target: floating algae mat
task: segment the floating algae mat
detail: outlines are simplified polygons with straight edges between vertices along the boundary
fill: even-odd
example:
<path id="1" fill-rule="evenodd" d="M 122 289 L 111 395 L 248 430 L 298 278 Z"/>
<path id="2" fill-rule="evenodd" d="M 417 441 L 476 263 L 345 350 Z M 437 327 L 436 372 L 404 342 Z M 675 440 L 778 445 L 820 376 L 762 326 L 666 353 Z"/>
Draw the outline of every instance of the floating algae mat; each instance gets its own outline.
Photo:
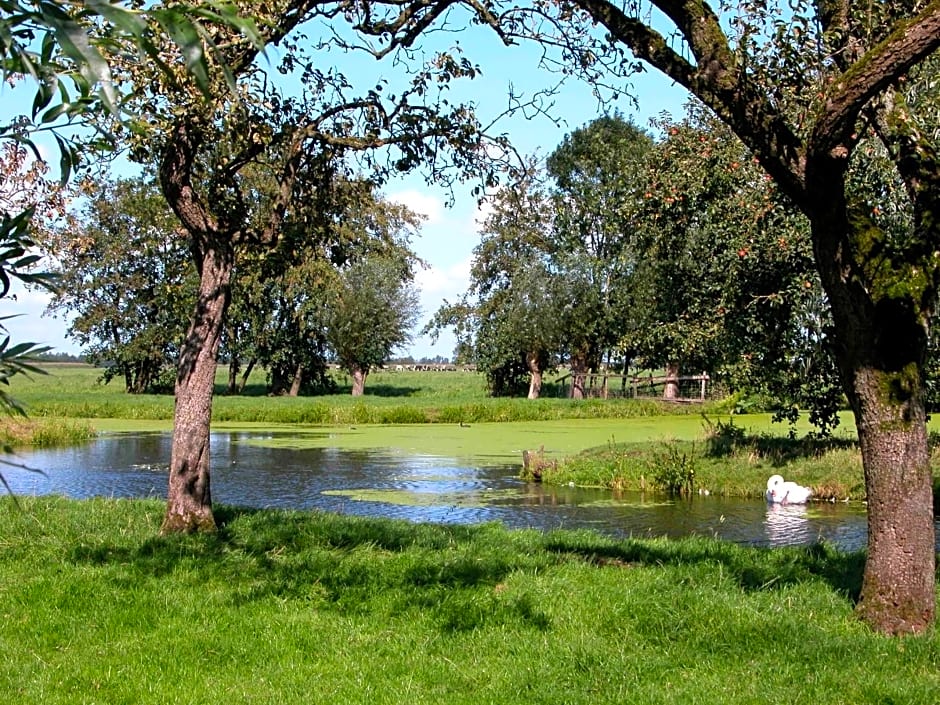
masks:
<path id="1" fill-rule="evenodd" d="M 484 507 L 497 501 L 517 498 L 521 495 L 516 489 L 487 490 L 476 492 L 422 492 L 399 489 L 360 488 L 362 489 L 323 490 L 322 494 L 332 496 L 342 496 L 354 501 L 378 502 L 403 506 L 445 506 Z"/>

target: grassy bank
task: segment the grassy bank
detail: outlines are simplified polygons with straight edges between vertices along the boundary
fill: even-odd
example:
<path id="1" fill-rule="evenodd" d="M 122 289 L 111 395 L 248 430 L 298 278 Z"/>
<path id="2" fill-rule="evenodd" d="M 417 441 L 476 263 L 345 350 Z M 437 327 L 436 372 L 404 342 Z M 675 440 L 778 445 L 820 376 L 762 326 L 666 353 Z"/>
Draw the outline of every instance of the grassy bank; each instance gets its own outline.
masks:
<path id="1" fill-rule="evenodd" d="M 585 450 L 562 459 L 536 459 L 536 468 L 543 482 L 636 491 L 652 491 L 670 494 L 691 494 L 704 493 L 736 497 L 759 498 L 763 496 L 768 476 L 775 474 L 812 488 L 815 500 L 865 500 L 866 494 L 860 453 L 856 440 L 846 433 L 827 440 L 808 436 L 791 438 L 779 433 L 744 428 L 731 420 L 706 421 L 697 440 L 675 438 L 642 442 L 610 443 Z M 936 436 L 932 436 L 932 463 L 935 479 L 935 494 L 940 494 L 940 448 Z"/>
<path id="2" fill-rule="evenodd" d="M 283 423 L 329 425 L 369 424 L 466 423 L 604 418 L 632 418 L 664 414 L 698 414 L 701 408 L 666 404 L 653 400 L 593 400 L 575 401 L 559 398 L 546 398 L 534 401 L 520 398 L 491 398 L 487 396 L 483 376 L 473 372 L 376 372 L 369 376 L 364 397 L 352 398 L 344 376 L 337 374 L 339 393 L 312 397 L 269 397 L 264 394 L 263 377 L 257 375 L 242 396 L 225 396 L 225 370 L 219 369 L 212 419 L 219 422 Z M 31 416 L 86 419 L 111 418 L 146 420 L 172 420 L 174 403 L 172 395 L 127 395 L 118 379 L 105 386 L 99 382 L 101 371 L 85 365 L 46 365 L 48 374 L 14 378 L 11 384 L 11 394 L 25 405 Z"/>
<path id="3" fill-rule="evenodd" d="M 425 703 L 929 703 L 940 693 L 939 635 L 897 640 L 871 635 L 852 615 L 863 558 L 822 548 L 761 550 L 700 539 L 611 541 L 592 534 L 511 532 L 498 526 L 440 527 L 319 514 L 219 509 L 223 527 L 216 536 L 159 538 L 156 534 L 164 506 L 151 502 L 28 498 L 21 513 L 6 499 L 0 502 L 0 650 L 0 701 L 20 704 L 111 703 Z"/>
<path id="4" fill-rule="evenodd" d="M 18 417 L 0 416 L 0 447 L 5 449 L 25 446 L 42 447 L 69 445 L 86 441 L 95 437 L 97 431 L 86 421 L 67 421 L 47 419 L 34 419 Z"/>

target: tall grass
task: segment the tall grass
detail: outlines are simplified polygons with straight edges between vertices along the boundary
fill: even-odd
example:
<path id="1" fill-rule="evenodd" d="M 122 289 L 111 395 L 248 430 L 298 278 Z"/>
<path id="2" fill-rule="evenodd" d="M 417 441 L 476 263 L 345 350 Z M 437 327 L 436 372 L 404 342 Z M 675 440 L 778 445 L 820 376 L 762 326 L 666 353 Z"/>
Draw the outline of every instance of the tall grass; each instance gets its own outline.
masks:
<path id="1" fill-rule="evenodd" d="M 866 494 L 861 455 L 856 441 L 843 436 L 828 438 L 812 436 L 792 437 L 776 433 L 748 431 L 732 422 L 709 423 L 706 419 L 701 440 L 659 440 L 648 442 L 609 443 L 604 446 L 590 448 L 545 468 L 540 479 L 548 484 L 568 484 L 628 491 L 651 491 L 666 494 L 690 494 L 695 492 L 746 498 L 762 498 L 768 476 L 777 474 L 811 488 L 815 500 L 846 501 L 864 501 Z M 935 434 L 932 438 L 931 465 L 933 469 L 935 498 L 940 501 L 940 442 Z"/>
<path id="2" fill-rule="evenodd" d="M 59 421 L 53 422 L 47 419 L 38 420 L 15 417 L 0 417 L 0 448 L 11 448 L 27 446 L 40 447 L 48 447 L 74 444 L 89 440 L 95 436 L 95 432 L 87 422 L 65 422 Z"/>
<path id="3" fill-rule="evenodd" d="M 421 525 L 314 513 L 217 509 L 223 525 L 217 535 L 162 538 L 156 535 L 164 507 L 155 502 L 29 498 L 18 512 L 9 500 L 0 501 L 0 651 L 0 701 L 19 704 L 126 703 L 174 704 L 307 703 L 688 703 L 733 705 L 768 701 L 800 704 L 933 703 L 940 688 L 938 634 L 895 641 L 871 634 L 852 616 L 864 557 L 821 547 L 773 550 L 746 548 L 703 539 L 614 541 L 588 533 L 511 532 L 493 524 L 469 527 Z"/>

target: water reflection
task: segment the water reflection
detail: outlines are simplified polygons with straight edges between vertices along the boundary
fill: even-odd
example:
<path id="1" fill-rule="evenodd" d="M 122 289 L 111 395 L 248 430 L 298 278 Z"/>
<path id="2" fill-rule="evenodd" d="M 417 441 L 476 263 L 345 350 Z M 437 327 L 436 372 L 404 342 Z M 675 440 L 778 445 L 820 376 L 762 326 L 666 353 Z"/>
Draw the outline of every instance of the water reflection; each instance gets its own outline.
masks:
<path id="1" fill-rule="evenodd" d="M 865 546 L 866 528 L 864 509 L 856 505 L 767 506 L 763 501 L 731 500 L 713 496 L 685 501 L 669 501 L 654 496 L 525 483 L 517 479 L 517 465 L 479 465 L 450 458 L 417 456 L 395 451 L 346 451 L 333 448 L 264 447 L 263 440 L 272 434 L 233 433 L 212 435 L 212 494 L 216 502 L 249 507 L 314 508 L 360 515 L 393 517 L 417 521 L 460 523 L 499 521 L 514 528 L 591 528 L 617 537 L 705 535 L 753 545 L 807 545 L 823 539 L 849 551 Z M 42 475 L 8 467 L 2 471 L 16 494 L 61 494 L 72 497 L 164 497 L 171 440 L 169 434 L 114 434 L 80 447 L 22 453 L 16 460 L 44 471 Z"/>

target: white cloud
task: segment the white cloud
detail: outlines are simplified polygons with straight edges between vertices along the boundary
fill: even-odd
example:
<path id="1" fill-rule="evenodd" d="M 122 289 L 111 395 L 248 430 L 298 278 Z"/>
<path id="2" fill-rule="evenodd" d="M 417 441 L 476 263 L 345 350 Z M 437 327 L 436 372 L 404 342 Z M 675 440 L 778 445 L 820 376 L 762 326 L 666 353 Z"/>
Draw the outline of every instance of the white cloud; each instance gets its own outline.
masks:
<path id="1" fill-rule="evenodd" d="M 57 352 L 78 352 L 78 347 L 74 341 L 68 340 L 65 335 L 69 322 L 61 318 L 43 315 L 51 297 L 47 292 L 40 290 L 26 290 L 16 281 L 11 288 L 11 294 L 3 300 L 2 311 L 4 316 L 12 316 L 1 322 L 7 333 L 0 333 L 0 340 L 8 334 L 13 344 L 28 342 L 51 346 Z"/>
<path id="2" fill-rule="evenodd" d="M 444 204 L 442 200 L 431 194 L 413 189 L 407 189 L 387 195 L 388 200 L 405 206 L 426 218 L 426 224 L 436 224 L 442 220 L 444 211 Z"/>
<path id="3" fill-rule="evenodd" d="M 447 267 L 432 266 L 426 269 L 420 269 L 416 274 L 416 283 L 420 287 L 423 299 L 439 299 L 447 298 L 452 301 L 460 296 L 468 287 L 472 259 L 468 258 Z"/>
<path id="4" fill-rule="evenodd" d="M 447 266 L 435 266 L 425 269 L 420 269 L 416 274 L 416 284 L 420 290 L 420 301 L 422 313 L 418 331 L 431 319 L 445 299 L 452 303 L 456 303 L 467 289 L 469 283 L 472 258 L 468 256 L 460 262 Z M 430 336 L 416 336 L 407 352 L 416 359 L 425 358 L 432 358 L 438 355 L 448 358 L 452 356 L 457 341 L 449 330 L 444 330 L 439 333 L 437 341 L 433 342 Z"/>

